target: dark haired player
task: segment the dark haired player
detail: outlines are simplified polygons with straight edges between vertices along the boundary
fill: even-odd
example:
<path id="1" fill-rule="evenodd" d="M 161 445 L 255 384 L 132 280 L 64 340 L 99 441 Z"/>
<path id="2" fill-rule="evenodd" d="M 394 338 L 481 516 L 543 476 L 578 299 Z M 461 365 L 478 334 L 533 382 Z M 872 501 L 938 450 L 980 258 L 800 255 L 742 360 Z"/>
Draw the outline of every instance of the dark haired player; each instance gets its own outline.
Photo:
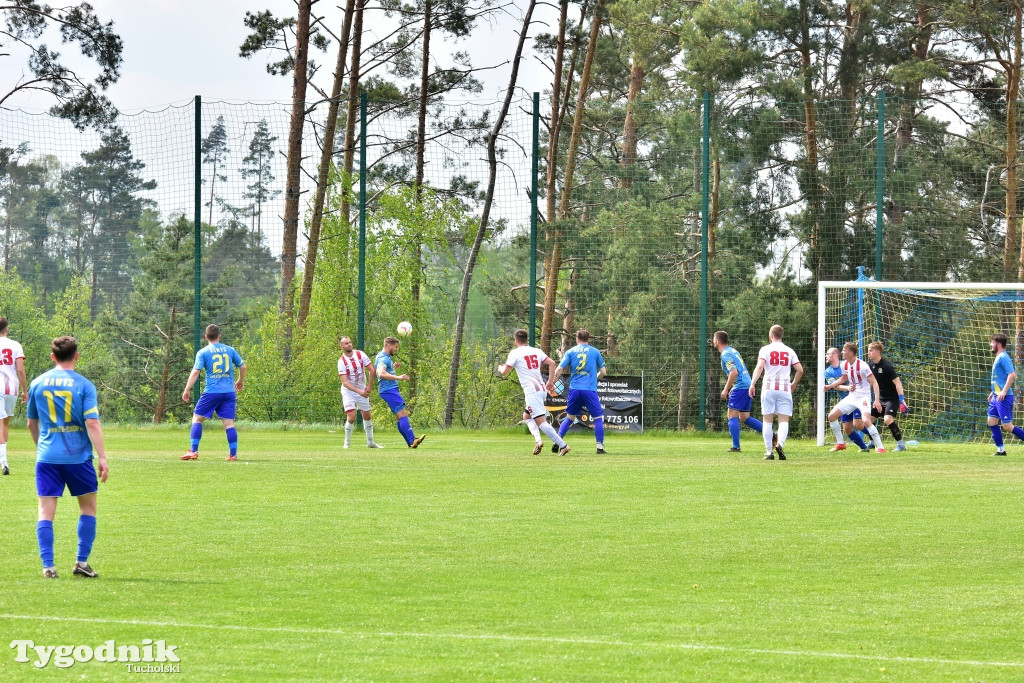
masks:
<path id="1" fill-rule="evenodd" d="M 543 367 L 547 367 L 549 376 L 553 373 L 557 363 L 541 350 L 530 346 L 528 332 L 524 329 L 517 329 L 513 335 L 515 346 L 509 353 L 505 362 L 497 367 L 497 373 L 503 378 L 515 369 L 524 393 L 525 406 L 522 418 L 535 440 L 534 455 L 539 455 L 543 447 L 541 431 L 550 438 L 559 455 L 566 455 L 571 449 L 547 420 L 545 380 L 540 372 Z"/>
<path id="2" fill-rule="evenodd" d="M 1006 350 L 1008 339 L 1005 334 L 997 333 L 990 337 L 990 348 L 995 357 L 991 375 L 992 391 L 989 396 L 988 415 L 988 422 L 997 450 L 995 456 L 1006 456 L 1002 432 L 1011 433 L 1018 438 L 1024 440 L 1024 429 L 1013 425 L 1012 419 L 1014 396 L 1012 389 L 1016 376 L 1014 364 Z"/>
<path id="3" fill-rule="evenodd" d="M 904 390 L 901 380 L 892 363 L 887 359 L 883 357 L 884 345 L 877 341 L 868 345 L 869 366 L 874 374 L 878 387 L 882 411 L 878 411 L 873 407 L 871 413 L 872 418 L 882 418 L 884 423 L 890 430 L 897 442 L 896 451 L 905 451 L 906 447 L 901 430 L 895 418 L 900 413 L 906 413 L 908 409 L 904 395 Z"/>
<path id="4" fill-rule="evenodd" d="M 58 579 L 54 558 L 54 537 L 53 524 L 58 500 L 66 487 L 72 496 L 78 499 L 80 514 L 78 525 L 78 552 L 72 575 L 95 579 L 98 575 L 87 563 L 96 535 L 96 520 L 98 481 L 106 482 L 109 474 L 94 385 L 74 370 L 79 357 L 77 342 L 73 337 L 63 336 L 52 340 L 51 355 L 56 367 L 34 379 L 30 386 L 26 413 L 28 429 L 37 446 L 36 480 L 38 499 L 37 536 L 44 577 Z M 98 454 L 99 480 L 93 464 L 93 450 Z"/>
<path id="5" fill-rule="evenodd" d="M 203 392 L 195 407 L 190 434 L 190 450 L 181 456 L 181 460 L 196 460 L 203 429 L 203 422 L 216 414 L 223 422 L 229 449 L 228 461 L 237 461 L 237 432 L 234 426 L 236 414 L 237 392 L 242 390 L 246 371 L 245 363 L 235 349 L 220 342 L 221 330 L 217 325 L 211 324 L 206 329 L 205 336 L 209 344 L 197 352 L 193 369 L 188 378 L 182 398 L 187 404 L 190 400 L 190 392 L 201 371 L 205 371 L 205 383 Z M 234 367 L 239 367 L 238 380 L 234 379 Z"/>

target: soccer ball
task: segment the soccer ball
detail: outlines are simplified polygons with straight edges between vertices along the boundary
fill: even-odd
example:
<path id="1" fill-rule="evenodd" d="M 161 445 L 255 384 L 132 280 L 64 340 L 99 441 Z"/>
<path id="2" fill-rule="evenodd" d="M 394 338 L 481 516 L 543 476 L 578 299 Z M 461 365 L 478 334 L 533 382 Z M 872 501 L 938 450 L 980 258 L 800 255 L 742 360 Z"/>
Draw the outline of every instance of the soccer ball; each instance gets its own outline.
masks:
<path id="1" fill-rule="evenodd" d="M 404 337 L 409 335 L 412 331 L 412 326 L 410 322 L 406 321 L 403 321 L 398 324 L 397 328 L 397 332 L 399 335 Z"/>

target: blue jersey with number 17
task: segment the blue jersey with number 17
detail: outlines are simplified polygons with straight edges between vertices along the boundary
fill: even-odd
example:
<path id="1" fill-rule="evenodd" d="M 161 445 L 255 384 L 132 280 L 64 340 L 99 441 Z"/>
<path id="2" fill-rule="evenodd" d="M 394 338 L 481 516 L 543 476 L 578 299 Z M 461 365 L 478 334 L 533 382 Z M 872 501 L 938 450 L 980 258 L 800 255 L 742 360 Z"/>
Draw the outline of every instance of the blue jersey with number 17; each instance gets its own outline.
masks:
<path id="1" fill-rule="evenodd" d="M 37 448 L 37 462 L 53 464 L 79 464 L 89 461 L 93 455 L 92 445 L 86 429 L 86 419 L 99 419 L 96 388 L 90 381 L 75 371 L 55 368 L 34 379 L 30 386 L 28 403 L 26 409 L 27 419 L 39 421 L 39 438 Z"/>
<path id="2" fill-rule="evenodd" d="M 597 372 L 606 365 L 603 358 L 598 350 L 588 344 L 578 344 L 567 351 L 559 366 L 570 370 L 571 375 L 569 385 L 570 389 L 597 391 Z"/>
<path id="3" fill-rule="evenodd" d="M 235 393 L 234 378 L 234 368 L 243 366 L 244 362 L 236 350 L 229 346 L 219 343 L 212 343 L 197 352 L 193 369 L 205 371 L 205 380 L 204 393 Z"/>

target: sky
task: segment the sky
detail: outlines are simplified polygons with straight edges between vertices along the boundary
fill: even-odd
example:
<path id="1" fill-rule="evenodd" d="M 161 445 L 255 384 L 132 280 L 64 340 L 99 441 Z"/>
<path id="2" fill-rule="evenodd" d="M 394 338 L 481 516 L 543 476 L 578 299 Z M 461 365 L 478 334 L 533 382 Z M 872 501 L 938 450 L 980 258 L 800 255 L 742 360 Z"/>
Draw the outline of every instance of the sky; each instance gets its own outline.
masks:
<path id="1" fill-rule="evenodd" d="M 194 96 L 235 101 L 290 101 L 291 77 L 271 76 L 265 71 L 266 58 L 259 56 L 244 60 L 237 52 L 247 32 L 243 22 L 246 11 L 270 10 L 277 16 L 294 16 L 295 4 L 290 0 L 122 0 L 89 0 L 101 20 L 111 21 L 124 43 L 122 77 L 106 93 L 120 110 L 132 111 L 191 100 Z M 470 37 L 455 46 L 471 53 L 476 67 L 508 61 L 514 49 L 522 14 L 517 7 L 512 7 L 491 23 L 480 23 Z M 519 80 L 527 91 L 542 91 L 551 78 L 548 71 L 535 60 L 524 60 Z M 501 98 L 510 76 L 508 66 L 481 74 L 486 89 L 477 97 L 490 100 Z M 314 5 L 314 13 L 325 15 L 328 26 L 338 32 L 343 18 L 339 0 L 321 0 Z M 0 85 L 14 83 L 25 69 L 24 60 L 15 56 L 0 58 Z M 53 102 L 43 94 L 31 94 L 10 99 L 5 105 L 37 110 L 47 109 Z M 317 80 L 324 89 L 329 90 L 335 54 L 313 51 L 314 60 L 324 65 Z M 59 46 L 59 37 L 51 33 L 46 44 L 59 49 L 72 63 L 78 60 L 76 47 L 69 45 Z M 557 21 L 557 16 L 551 7 L 540 7 L 534 17 Z M 555 28 L 534 24 L 531 35 Z M 368 29 L 372 31 L 381 19 L 368 16 Z"/>

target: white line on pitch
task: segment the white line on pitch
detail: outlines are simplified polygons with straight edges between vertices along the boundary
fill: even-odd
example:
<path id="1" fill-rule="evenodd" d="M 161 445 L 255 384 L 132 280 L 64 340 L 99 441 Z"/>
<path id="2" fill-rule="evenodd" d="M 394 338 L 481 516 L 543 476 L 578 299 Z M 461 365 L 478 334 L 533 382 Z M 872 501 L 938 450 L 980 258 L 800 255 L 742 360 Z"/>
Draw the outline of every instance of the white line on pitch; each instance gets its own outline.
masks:
<path id="1" fill-rule="evenodd" d="M 386 638 L 476 640 L 549 643 L 579 645 L 596 645 L 639 648 L 658 648 L 731 653 L 840 659 L 921 664 L 1015 668 L 1024 668 L 1024 662 L 1012 662 L 973 660 L 962 660 L 928 657 L 898 656 L 778 649 L 736 647 L 711 644 L 643 641 L 633 642 L 621 640 L 498 634 L 482 634 L 395 632 L 386 631 L 370 632 L 279 626 L 222 625 L 95 618 L 0 614 L 0 620 L 75 622 L 155 627 L 330 635 L 352 638 Z"/>

